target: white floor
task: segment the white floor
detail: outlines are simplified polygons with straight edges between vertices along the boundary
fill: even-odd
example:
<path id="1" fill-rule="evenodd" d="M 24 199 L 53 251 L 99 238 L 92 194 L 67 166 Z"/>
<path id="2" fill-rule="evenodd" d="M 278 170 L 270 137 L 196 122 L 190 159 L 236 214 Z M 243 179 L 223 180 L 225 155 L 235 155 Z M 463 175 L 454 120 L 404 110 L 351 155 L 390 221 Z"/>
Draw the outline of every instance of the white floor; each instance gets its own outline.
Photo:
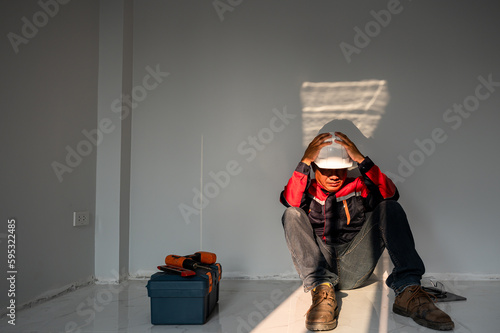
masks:
<path id="1" fill-rule="evenodd" d="M 138 280 L 125 281 L 120 285 L 94 285 L 82 288 L 16 313 L 16 326 L 9 325 L 5 316 L 0 321 L 0 332 L 166 332 L 281 333 L 302 333 L 307 332 L 304 326 L 304 315 L 310 305 L 310 294 L 305 294 L 299 281 L 232 280 L 222 279 L 219 303 L 206 324 L 197 326 L 155 326 L 150 324 L 150 305 L 145 286 L 148 281 Z M 341 308 L 338 327 L 333 332 L 396 332 L 400 333 L 423 332 L 437 332 L 420 327 L 410 319 L 396 315 L 391 311 L 394 294 L 380 281 L 372 281 L 369 285 L 353 291 L 337 292 L 337 299 Z M 454 332 L 483 333 L 500 332 L 500 281 L 442 281 L 448 291 L 467 297 L 467 301 L 440 303 L 438 305 L 451 316 L 456 325 Z"/>

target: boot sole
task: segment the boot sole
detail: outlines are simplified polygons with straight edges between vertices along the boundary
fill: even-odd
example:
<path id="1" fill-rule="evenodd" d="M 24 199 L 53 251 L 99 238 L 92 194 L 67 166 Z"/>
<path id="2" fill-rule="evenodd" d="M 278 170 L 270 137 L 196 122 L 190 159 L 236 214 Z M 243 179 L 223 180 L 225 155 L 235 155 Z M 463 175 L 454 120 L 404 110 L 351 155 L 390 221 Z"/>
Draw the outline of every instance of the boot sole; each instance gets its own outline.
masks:
<path id="1" fill-rule="evenodd" d="M 454 324 L 453 322 L 449 323 L 441 323 L 428 321 L 420 318 L 416 318 L 413 316 L 403 308 L 398 306 L 395 303 L 393 306 L 393 312 L 402 316 L 408 317 L 412 319 L 418 324 L 422 326 L 430 328 L 435 330 L 446 331 L 453 330 L 454 328 Z"/>
<path id="2" fill-rule="evenodd" d="M 334 312 L 334 318 L 331 322 L 325 323 L 308 323 L 307 320 L 305 325 L 308 330 L 313 331 L 327 331 L 332 330 L 336 328 L 338 324 L 338 320 L 339 312 L 337 307 Z"/>
<path id="3" fill-rule="evenodd" d="M 311 323 L 313 324 L 306 323 L 306 328 L 311 331 L 327 331 L 332 330 L 336 328 L 338 323 L 338 319 L 334 319 L 332 322 L 326 323 Z"/>

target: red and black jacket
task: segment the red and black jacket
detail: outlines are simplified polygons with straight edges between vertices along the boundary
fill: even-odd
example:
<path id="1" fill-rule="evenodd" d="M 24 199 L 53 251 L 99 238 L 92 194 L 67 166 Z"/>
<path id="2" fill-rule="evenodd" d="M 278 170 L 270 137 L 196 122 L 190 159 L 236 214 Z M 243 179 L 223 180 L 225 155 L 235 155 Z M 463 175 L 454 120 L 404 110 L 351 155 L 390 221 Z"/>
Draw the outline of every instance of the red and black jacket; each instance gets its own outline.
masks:
<path id="1" fill-rule="evenodd" d="M 392 181 L 370 160 L 367 156 L 358 166 L 361 176 L 356 178 L 347 178 L 341 188 L 336 193 L 330 193 L 323 188 L 316 181 L 310 177 L 311 167 L 302 162 L 299 163 L 280 196 L 281 203 L 287 207 L 300 207 L 306 212 L 315 232 L 326 244 L 339 243 L 347 243 L 359 232 L 366 219 L 365 213 L 373 210 L 382 200 L 397 200 L 399 196 L 398 190 Z"/>

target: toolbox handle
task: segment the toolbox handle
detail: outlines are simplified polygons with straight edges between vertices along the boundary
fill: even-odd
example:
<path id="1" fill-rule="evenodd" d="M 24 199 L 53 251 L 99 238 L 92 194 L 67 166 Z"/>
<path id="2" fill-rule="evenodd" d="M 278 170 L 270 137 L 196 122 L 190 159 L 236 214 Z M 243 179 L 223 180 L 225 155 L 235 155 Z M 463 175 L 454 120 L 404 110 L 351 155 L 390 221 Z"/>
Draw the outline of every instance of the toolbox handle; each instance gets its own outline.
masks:
<path id="1" fill-rule="evenodd" d="M 215 263 L 216 267 L 217 266 L 219 274 L 218 275 L 218 281 L 220 281 L 221 280 L 222 272 L 221 264 L 219 263 Z"/>
<path id="2" fill-rule="evenodd" d="M 209 293 L 213 292 L 212 291 L 213 281 L 212 276 L 212 272 L 208 272 L 210 271 L 206 272 L 205 273 L 205 274 L 200 275 L 204 277 L 207 276 L 208 281 L 209 285 Z"/>

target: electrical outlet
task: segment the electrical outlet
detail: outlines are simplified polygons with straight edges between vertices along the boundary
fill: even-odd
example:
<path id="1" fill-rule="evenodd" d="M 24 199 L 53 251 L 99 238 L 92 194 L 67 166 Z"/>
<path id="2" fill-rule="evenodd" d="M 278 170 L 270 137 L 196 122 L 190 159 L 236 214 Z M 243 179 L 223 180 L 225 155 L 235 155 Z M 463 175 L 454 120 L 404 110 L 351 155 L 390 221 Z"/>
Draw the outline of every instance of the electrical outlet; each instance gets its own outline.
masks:
<path id="1" fill-rule="evenodd" d="M 78 226 L 90 225 L 89 224 L 90 215 L 88 211 L 84 211 L 82 212 L 74 212 L 73 215 L 73 226 L 77 227 Z"/>

